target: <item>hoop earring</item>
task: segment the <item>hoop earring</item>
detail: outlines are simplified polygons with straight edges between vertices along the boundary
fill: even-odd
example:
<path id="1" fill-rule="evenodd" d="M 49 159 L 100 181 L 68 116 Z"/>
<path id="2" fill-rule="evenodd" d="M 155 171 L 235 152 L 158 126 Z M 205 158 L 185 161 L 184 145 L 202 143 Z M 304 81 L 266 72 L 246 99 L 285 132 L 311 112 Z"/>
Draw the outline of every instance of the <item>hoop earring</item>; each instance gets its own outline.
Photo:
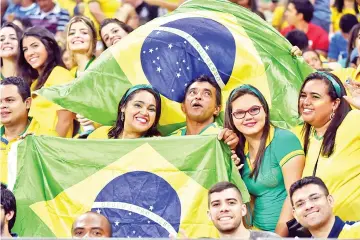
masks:
<path id="1" fill-rule="evenodd" d="M 335 114 L 335 112 L 333 111 L 330 116 L 330 120 L 332 120 L 334 118 Z"/>
<path id="2" fill-rule="evenodd" d="M 124 112 L 121 112 L 121 114 L 120 118 L 123 123 L 124 120 Z"/>

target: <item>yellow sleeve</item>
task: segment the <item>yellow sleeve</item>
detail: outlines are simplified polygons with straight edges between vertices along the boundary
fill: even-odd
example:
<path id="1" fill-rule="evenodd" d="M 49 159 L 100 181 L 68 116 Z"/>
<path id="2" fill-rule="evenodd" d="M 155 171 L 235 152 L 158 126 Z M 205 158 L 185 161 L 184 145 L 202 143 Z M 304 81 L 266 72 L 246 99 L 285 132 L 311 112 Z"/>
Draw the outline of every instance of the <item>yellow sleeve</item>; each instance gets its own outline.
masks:
<path id="1" fill-rule="evenodd" d="M 56 67 L 55 67 L 49 76 L 45 84 L 44 83 L 44 87 L 50 87 L 55 85 L 59 85 L 71 82 L 73 79 L 74 81 L 74 76 L 72 75 L 70 71 L 62 67 L 58 66 Z"/>
<path id="2" fill-rule="evenodd" d="M 111 126 L 104 126 L 100 127 L 94 131 L 89 135 L 87 139 L 108 139 L 108 134 L 109 130 L 113 127 Z"/>
<path id="3" fill-rule="evenodd" d="M 359 239 L 360 237 L 360 222 L 357 222 L 352 225 L 346 224 L 345 225 L 342 230 L 338 237 L 338 239 Z"/>
<path id="4" fill-rule="evenodd" d="M 76 1 L 74 0 L 57 0 L 54 2 L 57 2 L 60 6 L 62 8 L 66 9 L 70 15 L 71 16 L 75 15 L 74 14 L 74 9 L 76 5 Z"/>

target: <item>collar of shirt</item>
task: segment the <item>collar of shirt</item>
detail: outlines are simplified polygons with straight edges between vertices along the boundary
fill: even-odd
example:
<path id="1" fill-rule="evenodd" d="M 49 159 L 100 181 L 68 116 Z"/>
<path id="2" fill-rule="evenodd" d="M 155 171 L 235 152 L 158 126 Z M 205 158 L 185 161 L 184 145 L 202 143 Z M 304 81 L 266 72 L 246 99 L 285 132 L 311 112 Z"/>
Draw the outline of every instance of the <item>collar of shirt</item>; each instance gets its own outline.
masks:
<path id="1" fill-rule="evenodd" d="M 336 215 L 334 224 L 327 238 L 338 238 L 338 237 L 340 234 L 344 226 L 345 226 L 345 222 L 344 222 L 337 216 Z"/>
<path id="2" fill-rule="evenodd" d="M 42 18 L 44 18 L 49 15 L 54 14 L 59 14 L 61 10 L 60 6 L 57 4 L 56 3 L 54 7 L 51 11 L 47 12 L 43 12 L 40 8 L 41 7 L 37 6 L 37 10 L 36 13 L 37 15 L 41 15 Z"/>
<path id="3" fill-rule="evenodd" d="M 266 141 L 266 145 L 265 148 L 267 148 L 270 144 L 272 141 L 274 137 L 275 128 L 271 125 L 270 124 L 270 128 L 268 137 Z M 249 149 L 248 142 L 245 142 L 244 151 L 244 153 L 247 157 L 248 159 L 249 155 L 249 151 L 248 153 Z"/>

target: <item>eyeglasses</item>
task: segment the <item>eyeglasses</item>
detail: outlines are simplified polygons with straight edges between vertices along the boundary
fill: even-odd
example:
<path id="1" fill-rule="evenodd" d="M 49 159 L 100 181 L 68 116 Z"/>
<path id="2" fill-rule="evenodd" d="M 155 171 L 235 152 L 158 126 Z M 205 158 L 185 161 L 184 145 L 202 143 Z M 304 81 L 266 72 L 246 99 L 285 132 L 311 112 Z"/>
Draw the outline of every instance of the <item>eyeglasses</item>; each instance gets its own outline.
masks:
<path id="1" fill-rule="evenodd" d="M 245 118 L 246 114 L 247 113 L 248 113 L 252 116 L 254 116 L 260 113 L 260 110 L 262 106 L 254 106 L 249 109 L 245 111 L 243 110 L 238 110 L 232 113 L 233 117 L 237 119 L 241 119 Z"/>
<path id="2" fill-rule="evenodd" d="M 312 195 L 307 199 L 300 201 L 299 201 L 294 204 L 294 208 L 297 209 L 303 209 L 305 206 L 307 201 L 309 201 L 314 204 L 315 203 L 317 203 L 323 196 L 327 196 L 323 194 L 314 194 L 316 195 Z"/>

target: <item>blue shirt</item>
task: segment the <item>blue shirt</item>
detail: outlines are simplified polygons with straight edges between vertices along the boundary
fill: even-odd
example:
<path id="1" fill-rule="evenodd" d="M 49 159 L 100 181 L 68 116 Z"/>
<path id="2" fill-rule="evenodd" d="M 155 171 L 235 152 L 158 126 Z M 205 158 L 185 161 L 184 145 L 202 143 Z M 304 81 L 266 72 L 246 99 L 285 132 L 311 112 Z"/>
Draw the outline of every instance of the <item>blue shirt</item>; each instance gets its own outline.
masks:
<path id="1" fill-rule="evenodd" d="M 329 47 L 328 58 L 339 60 L 340 55 L 343 59 L 345 58 L 346 60 L 347 56 L 347 47 L 348 41 L 342 36 L 341 32 L 336 32 L 332 38 L 331 38 Z"/>
<path id="2" fill-rule="evenodd" d="M 331 16 L 330 5 L 330 0 L 315 0 L 314 7 L 314 11 L 312 21 L 311 20 L 312 23 L 321 27 L 327 32 L 331 31 L 330 30 L 330 25 L 331 19 L 330 21 Z"/>
<path id="3" fill-rule="evenodd" d="M 14 14 L 15 17 L 20 18 L 26 18 L 30 16 L 28 15 L 34 14 L 38 6 L 35 2 L 28 7 L 22 7 L 21 5 L 17 5 L 13 4 L 8 7 L 4 15 L 4 20 L 7 20 L 8 15 L 13 14 Z"/>

